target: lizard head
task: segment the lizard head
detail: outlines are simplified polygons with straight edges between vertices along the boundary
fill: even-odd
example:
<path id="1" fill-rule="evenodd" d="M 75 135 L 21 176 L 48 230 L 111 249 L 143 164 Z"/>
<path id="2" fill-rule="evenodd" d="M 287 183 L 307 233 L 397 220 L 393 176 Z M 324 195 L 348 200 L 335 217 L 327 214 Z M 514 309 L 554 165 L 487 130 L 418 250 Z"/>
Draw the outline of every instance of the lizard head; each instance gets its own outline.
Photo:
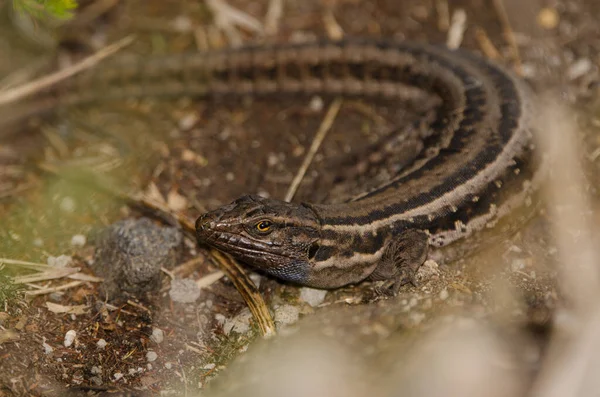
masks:
<path id="1" fill-rule="evenodd" d="M 202 215 L 198 218 L 195 225 L 197 238 L 200 243 L 216 248 L 266 273 L 281 279 L 301 284 L 307 281 L 310 268 L 310 259 L 316 254 L 321 227 L 318 217 L 312 209 L 303 204 L 296 204 L 247 194 L 229 204 Z"/>

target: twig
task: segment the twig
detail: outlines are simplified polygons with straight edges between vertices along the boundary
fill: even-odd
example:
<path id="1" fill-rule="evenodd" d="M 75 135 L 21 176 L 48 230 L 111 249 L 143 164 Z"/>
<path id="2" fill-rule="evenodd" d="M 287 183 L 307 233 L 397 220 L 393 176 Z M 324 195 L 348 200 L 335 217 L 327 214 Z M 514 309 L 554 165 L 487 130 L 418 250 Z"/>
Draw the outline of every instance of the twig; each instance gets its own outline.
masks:
<path id="1" fill-rule="evenodd" d="M 286 193 L 284 200 L 288 202 L 292 200 L 308 168 L 312 162 L 316 153 L 320 147 L 323 141 L 331 127 L 341 107 L 343 100 L 337 97 L 330 106 L 317 132 L 309 150 L 303 162 Z"/>
<path id="2" fill-rule="evenodd" d="M 485 30 L 479 27 L 475 27 L 475 36 L 483 53 L 490 59 L 497 60 L 501 58 L 501 55 L 490 39 Z"/>
<path id="3" fill-rule="evenodd" d="M 438 17 L 437 22 L 437 26 L 440 31 L 445 32 L 449 29 L 450 23 L 450 17 L 448 1 L 446 0 L 436 0 L 435 5 L 437 12 Z"/>
<path id="4" fill-rule="evenodd" d="M 127 304 L 128 304 L 131 306 L 135 307 L 144 311 L 148 313 L 151 313 L 151 310 L 147 308 L 141 304 L 135 302 L 131 300 L 127 300 Z"/>
<path id="5" fill-rule="evenodd" d="M 513 60 L 515 64 L 515 69 L 517 73 L 522 74 L 522 64 L 519 51 L 514 33 L 511 26 L 508 15 L 504 6 L 503 0 L 493 0 L 494 8 L 502 26 L 503 34 L 504 37 L 511 49 L 512 55 Z"/>
<path id="6" fill-rule="evenodd" d="M 344 34 L 343 30 L 336 20 L 333 12 L 332 8 L 327 8 L 323 14 L 323 20 L 327 34 L 328 38 L 335 40 L 339 40 L 343 38 Z"/>
<path id="7" fill-rule="evenodd" d="M 33 291 L 26 291 L 25 294 L 27 296 L 35 296 L 47 294 L 76 287 L 85 283 L 82 281 L 72 281 L 72 282 L 55 287 L 45 288 L 40 289 Z"/>
<path id="8" fill-rule="evenodd" d="M 236 262 L 230 256 L 215 249 L 210 250 L 211 255 L 216 261 L 227 276 L 234 284 L 236 288 L 244 298 L 259 327 L 263 336 L 268 337 L 275 335 L 276 331 L 271 315 L 258 290 L 254 284 Z"/>
<path id="9" fill-rule="evenodd" d="M 20 276 L 14 277 L 14 283 L 30 283 L 49 280 L 61 278 L 68 276 L 72 274 L 80 271 L 80 268 L 65 267 L 63 268 L 57 268 L 36 274 L 24 276 Z"/>
<path id="10" fill-rule="evenodd" d="M 267 12 L 265 18 L 264 29 L 266 34 L 271 36 L 275 35 L 278 31 L 281 18 L 283 14 L 283 0 L 270 0 Z"/>
<path id="11" fill-rule="evenodd" d="M 0 105 L 5 105 L 31 95 L 53 85 L 74 75 L 82 71 L 93 67 L 103 59 L 113 54 L 133 42 L 134 36 L 127 36 L 119 41 L 100 50 L 94 54 L 69 67 L 38 79 L 31 82 L 0 93 Z"/>
<path id="12" fill-rule="evenodd" d="M 197 280 L 196 283 L 199 288 L 205 288 L 213 284 L 217 281 L 224 277 L 226 275 L 221 271 L 217 271 L 212 273 Z"/>

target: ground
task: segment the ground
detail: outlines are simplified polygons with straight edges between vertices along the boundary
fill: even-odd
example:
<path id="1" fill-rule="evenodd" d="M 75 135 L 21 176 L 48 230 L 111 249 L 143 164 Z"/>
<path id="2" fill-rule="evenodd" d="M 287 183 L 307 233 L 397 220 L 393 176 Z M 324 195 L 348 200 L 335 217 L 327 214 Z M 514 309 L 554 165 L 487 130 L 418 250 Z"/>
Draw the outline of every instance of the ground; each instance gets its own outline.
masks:
<path id="1" fill-rule="evenodd" d="M 421 270 L 419 285 L 402 287 L 397 297 L 384 299 L 374 294 L 372 284 L 366 283 L 320 294 L 258 275 L 259 289 L 280 328 L 280 336 L 262 343 L 245 303 L 227 278 L 214 282 L 192 303 L 175 302 L 170 294 L 171 277 L 201 279 L 218 271 L 204 247 L 197 246 L 192 235 L 184 237 L 183 253 L 164 273 L 160 293 L 107 303 L 91 266 L 99 233 L 116 220 L 141 216 L 141 211 L 83 182 L 89 169 L 106 176 L 114 187 L 133 192 L 143 191 L 189 219 L 249 192 L 283 198 L 333 98 L 317 98 L 204 102 L 187 98 L 130 100 L 65 110 L 0 132 L 0 255 L 9 274 L 23 276 L 23 269 L 10 263 L 17 260 L 46 264 L 50 256 L 68 255 L 87 277 L 68 288 L 9 300 L 0 311 L 0 396 L 51 395 L 129 391 L 142 395 L 192 393 L 204 388 L 220 389 L 241 384 L 247 394 L 264 394 L 254 383 L 251 367 L 274 371 L 269 378 L 281 383 L 299 366 L 319 384 L 317 359 L 341 372 L 328 372 L 323 385 L 363 396 L 361 387 L 382 392 L 393 387 L 396 378 L 408 395 L 431 395 L 430 378 L 457 391 L 456 384 L 439 381 L 434 368 L 422 363 L 428 354 L 440 358 L 446 354 L 460 364 L 469 363 L 471 349 L 485 351 L 492 361 L 501 361 L 497 395 L 521 395 L 536 387 L 540 391 L 554 323 L 564 321 L 575 299 L 559 268 L 561 245 L 550 230 L 558 221 L 545 206 L 516 234 L 484 246 L 478 255 L 455 255 L 452 248 Z M 57 29 L 63 55 L 81 56 L 134 32 L 137 40 L 123 51 L 138 54 L 194 51 L 242 43 L 282 43 L 326 37 L 369 36 L 443 43 L 463 10 L 466 30 L 460 46 L 493 58 L 527 79 L 540 95 L 551 95 L 571 110 L 582 149 L 587 182 L 583 185 L 592 202 L 586 219 L 598 222 L 597 202 L 599 137 L 600 2 L 593 0 L 493 0 L 412 0 L 398 1 L 316 0 L 284 2 L 280 19 L 272 19 L 274 1 L 230 1 L 246 24 L 226 35 L 215 18 L 215 2 L 85 1 L 75 19 Z M 330 132 L 301 185 L 295 201 L 337 200 L 361 191 L 364 180 L 331 186 L 347 160 L 391 129 L 410 123 L 417 111 L 409 106 L 345 99 Z M 11 2 L 0 1 L 3 11 L 0 42 L 2 87 L 28 79 L 41 56 L 55 60 L 51 24 L 24 25 L 8 11 Z M 62 287 L 74 281 L 62 276 L 54 280 L 28 281 L 25 290 Z M 432 352 L 417 342 L 437 328 L 452 334 L 426 340 L 440 349 Z M 70 329 L 77 334 L 73 344 L 65 346 L 65 336 Z M 318 345 L 321 355 L 303 357 Z M 485 382 L 486 359 L 478 382 Z M 458 327 L 460 338 L 444 327 Z M 331 379 L 348 379 L 338 385 Z M 361 374 L 349 376 L 353 368 Z"/>

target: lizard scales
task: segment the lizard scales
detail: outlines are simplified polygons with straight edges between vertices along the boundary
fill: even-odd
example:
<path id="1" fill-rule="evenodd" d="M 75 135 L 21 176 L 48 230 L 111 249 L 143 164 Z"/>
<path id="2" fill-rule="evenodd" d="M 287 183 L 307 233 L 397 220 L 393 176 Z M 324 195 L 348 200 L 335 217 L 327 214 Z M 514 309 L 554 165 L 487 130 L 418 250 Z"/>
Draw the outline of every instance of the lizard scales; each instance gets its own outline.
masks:
<path id="1" fill-rule="evenodd" d="M 67 105 L 95 100 L 98 95 L 87 87 L 101 84 L 103 98 L 154 95 L 275 95 L 284 93 L 325 94 L 404 99 L 413 88 L 429 90 L 442 100 L 431 125 L 427 152 L 381 187 L 344 204 L 289 203 L 255 196 L 246 196 L 198 218 L 196 225 L 198 241 L 226 252 L 264 272 L 285 280 L 314 287 L 331 288 L 358 282 L 367 278 L 396 280 L 398 285 L 410 277 L 427 256 L 429 246 L 443 246 L 492 225 L 529 197 L 539 173 L 534 161 L 531 143 L 535 98 L 526 84 L 499 66 L 465 51 L 418 43 L 364 40 L 290 45 L 278 47 L 253 47 L 208 53 L 163 56 L 137 61 L 127 57 L 109 62 L 100 73 L 84 73 L 71 81 L 72 92 L 60 97 L 60 102 Z"/>

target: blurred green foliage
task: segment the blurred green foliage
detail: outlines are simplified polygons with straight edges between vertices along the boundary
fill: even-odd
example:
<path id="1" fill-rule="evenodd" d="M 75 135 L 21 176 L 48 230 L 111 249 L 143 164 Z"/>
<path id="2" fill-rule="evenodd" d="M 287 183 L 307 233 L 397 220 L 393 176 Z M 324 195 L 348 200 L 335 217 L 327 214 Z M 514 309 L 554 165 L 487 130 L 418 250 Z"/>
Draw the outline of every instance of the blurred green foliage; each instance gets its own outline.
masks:
<path id="1" fill-rule="evenodd" d="M 76 0 L 13 0 L 13 8 L 19 12 L 28 14 L 32 17 L 39 20 L 50 18 L 63 20 L 72 18 L 74 14 L 74 10 L 77 8 L 77 4 Z"/>
<path id="2" fill-rule="evenodd" d="M 23 287 L 14 283 L 12 277 L 9 276 L 6 271 L 0 263 L 0 311 L 3 311 L 6 305 L 10 305 L 11 301 L 17 298 L 22 288 Z"/>

